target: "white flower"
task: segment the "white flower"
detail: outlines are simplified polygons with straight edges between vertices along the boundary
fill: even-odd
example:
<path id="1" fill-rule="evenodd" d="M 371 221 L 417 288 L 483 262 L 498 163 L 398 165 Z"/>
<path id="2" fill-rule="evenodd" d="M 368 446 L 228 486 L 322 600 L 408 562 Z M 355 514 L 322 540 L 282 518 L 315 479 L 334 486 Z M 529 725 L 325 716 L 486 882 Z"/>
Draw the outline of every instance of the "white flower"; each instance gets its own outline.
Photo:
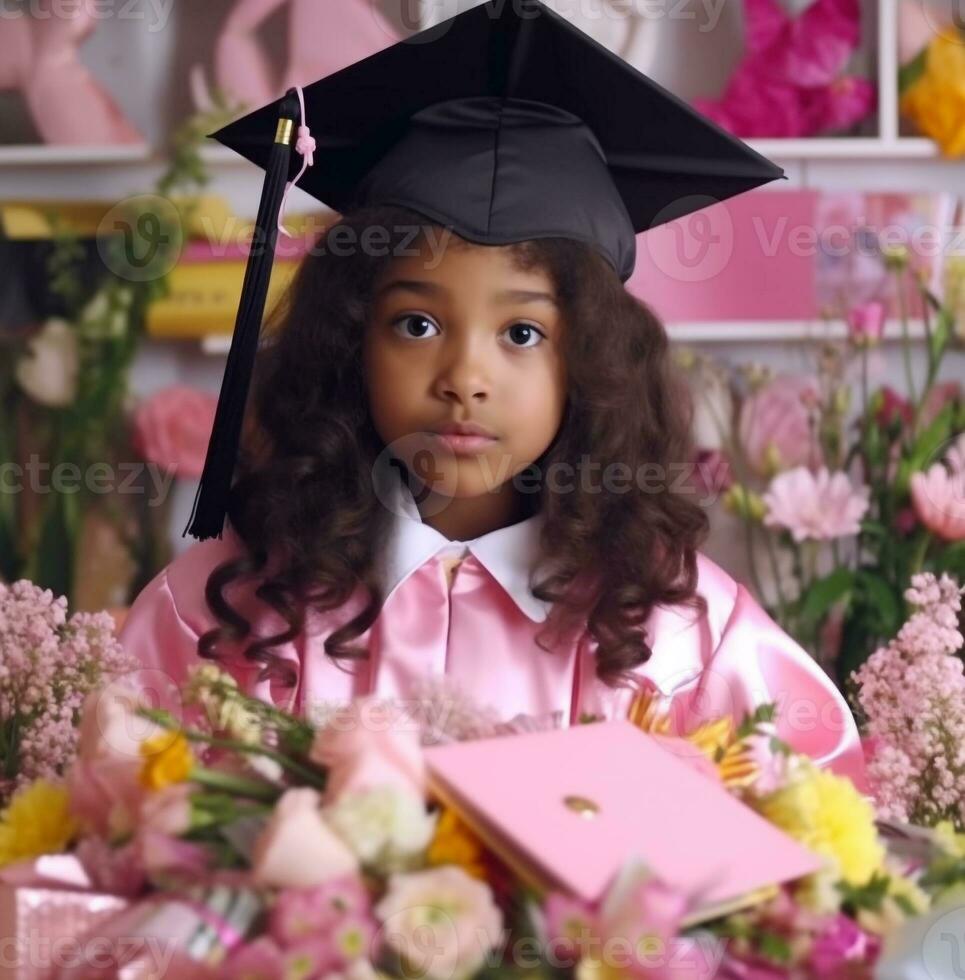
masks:
<path id="1" fill-rule="evenodd" d="M 502 917 L 489 886 L 467 874 L 461 867 L 448 865 L 417 872 L 393 875 L 386 893 L 373 910 L 383 924 L 387 941 L 405 962 L 407 975 L 416 975 L 434 980 L 461 980 L 472 975 L 483 963 L 487 953 L 501 941 Z"/>
<path id="2" fill-rule="evenodd" d="M 16 368 L 17 381 L 28 396 L 41 405 L 56 408 L 69 406 L 76 398 L 79 369 L 79 351 L 76 331 L 65 319 L 49 319 L 28 343 L 27 352 L 19 361 Z"/>
<path id="3" fill-rule="evenodd" d="M 427 812 L 423 798 L 410 791 L 396 786 L 378 786 L 366 790 L 346 794 L 322 810 L 328 823 L 364 865 L 376 871 L 387 873 L 405 868 L 428 847 L 434 834 L 437 816 Z"/>

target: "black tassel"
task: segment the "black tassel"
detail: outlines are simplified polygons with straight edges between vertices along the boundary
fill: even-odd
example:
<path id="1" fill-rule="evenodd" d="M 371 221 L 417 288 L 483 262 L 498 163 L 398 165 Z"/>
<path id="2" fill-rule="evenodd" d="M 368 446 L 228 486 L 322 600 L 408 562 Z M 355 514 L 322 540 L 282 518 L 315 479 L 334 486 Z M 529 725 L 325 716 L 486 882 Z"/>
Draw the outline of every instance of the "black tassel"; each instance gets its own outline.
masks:
<path id="1" fill-rule="evenodd" d="M 300 114 L 297 93 L 292 88 L 281 101 L 278 123 L 266 170 L 252 244 L 245 273 L 242 292 L 202 475 L 186 532 L 199 540 L 221 536 L 227 512 L 231 485 L 239 447 L 241 431 L 278 235 L 277 223 L 282 199 L 288 179 L 294 131 Z"/>

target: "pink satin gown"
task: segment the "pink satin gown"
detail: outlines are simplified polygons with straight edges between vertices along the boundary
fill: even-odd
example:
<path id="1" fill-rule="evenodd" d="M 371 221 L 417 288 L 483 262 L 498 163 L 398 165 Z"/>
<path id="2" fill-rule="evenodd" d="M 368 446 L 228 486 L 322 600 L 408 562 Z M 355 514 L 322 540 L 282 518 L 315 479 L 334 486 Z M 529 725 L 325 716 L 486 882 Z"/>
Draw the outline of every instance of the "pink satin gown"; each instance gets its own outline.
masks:
<path id="1" fill-rule="evenodd" d="M 357 642 L 368 646 L 369 660 L 339 666 L 324 652 L 324 639 L 361 607 L 360 597 L 327 614 L 310 613 L 305 629 L 296 640 L 273 649 L 292 666 L 296 681 L 289 687 L 279 678 L 257 680 L 258 668 L 234 657 L 226 664 L 244 689 L 267 702 L 308 715 L 366 694 L 405 699 L 419 680 L 444 673 L 480 703 L 491 705 L 508 720 L 519 713 L 539 716 L 561 711 L 563 724 L 577 723 L 583 714 L 625 718 L 638 690 L 650 690 L 670 712 L 678 732 L 728 714 L 738 721 L 760 703 L 777 702 L 776 734 L 799 751 L 866 786 L 860 742 L 855 722 L 841 693 L 814 660 L 764 612 L 748 591 L 709 559 L 700 554 L 698 591 L 707 599 L 707 614 L 699 615 L 690 607 L 659 607 L 646 624 L 653 656 L 633 672 L 639 686 L 611 688 L 595 677 L 595 643 L 581 633 L 564 639 L 549 653 L 534 643 L 550 607 L 533 596 L 527 585 L 538 540 L 540 514 L 468 542 L 450 541 L 422 521 L 409 493 L 399 491 L 393 535 L 387 543 L 384 564 L 386 598 L 378 620 Z M 204 600 L 205 582 L 216 565 L 239 554 L 243 545 L 229 528 L 222 539 L 195 544 L 163 570 L 136 599 L 121 634 L 122 643 L 155 678 L 180 685 L 189 666 L 198 662 L 198 637 L 216 624 Z M 279 617 L 253 596 L 253 583 L 231 592 L 234 604 L 253 622 L 255 634 L 266 635 L 285 628 Z"/>

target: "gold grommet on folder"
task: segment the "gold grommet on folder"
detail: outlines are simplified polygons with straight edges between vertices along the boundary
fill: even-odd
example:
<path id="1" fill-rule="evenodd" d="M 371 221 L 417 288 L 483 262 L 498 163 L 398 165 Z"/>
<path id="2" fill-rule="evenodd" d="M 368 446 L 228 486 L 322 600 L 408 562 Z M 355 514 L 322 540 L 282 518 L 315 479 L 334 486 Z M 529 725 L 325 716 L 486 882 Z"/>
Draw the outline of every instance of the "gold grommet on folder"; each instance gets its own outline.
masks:
<path id="1" fill-rule="evenodd" d="M 578 813 L 585 819 L 594 819 L 599 812 L 600 808 L 596 803 L 588 798 L 576 795 L 565 796 L 563 803 L 566 807 Z"/>

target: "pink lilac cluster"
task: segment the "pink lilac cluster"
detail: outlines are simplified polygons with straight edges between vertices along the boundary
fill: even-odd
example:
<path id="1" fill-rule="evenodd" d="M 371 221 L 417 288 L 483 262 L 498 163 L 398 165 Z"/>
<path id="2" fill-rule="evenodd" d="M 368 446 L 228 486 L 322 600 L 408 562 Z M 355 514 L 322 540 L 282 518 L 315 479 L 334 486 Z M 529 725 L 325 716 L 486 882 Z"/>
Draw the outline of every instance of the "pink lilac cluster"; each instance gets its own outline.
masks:
<path id="1" fill-rule="evenodd" d="M 964 643 L 958 624 L 962 590 L 952 578 L 925 573 L 914 576 L 905 596 L 917 609 L 889 645 L 876 651 L 854 675 L 858 685 L 858 701 L 867 719 L 867 732 L 875 748 L 867 770 L 874 785 L 879 810 L 885 817 L 928 825 L 947 819 L 965 830 L 965 665 L 958 654 Z"/>
<path id="2" fill-rule="evenodd" d="M 137 666 L 123 651 L 114 635 L 114 620 L 106 613 L 76 613 L 68 618 L 66 600 L 23 579 L 11 585 L 0 583 L 0 767 L 4 777 L 0 785 L 0 800 L 5 799 L 13 790 L 38 778 L 51 778 L 60 775 L 74 757 L 76 738 L 75 727 L 85 695 L 108 679 Z"/>

